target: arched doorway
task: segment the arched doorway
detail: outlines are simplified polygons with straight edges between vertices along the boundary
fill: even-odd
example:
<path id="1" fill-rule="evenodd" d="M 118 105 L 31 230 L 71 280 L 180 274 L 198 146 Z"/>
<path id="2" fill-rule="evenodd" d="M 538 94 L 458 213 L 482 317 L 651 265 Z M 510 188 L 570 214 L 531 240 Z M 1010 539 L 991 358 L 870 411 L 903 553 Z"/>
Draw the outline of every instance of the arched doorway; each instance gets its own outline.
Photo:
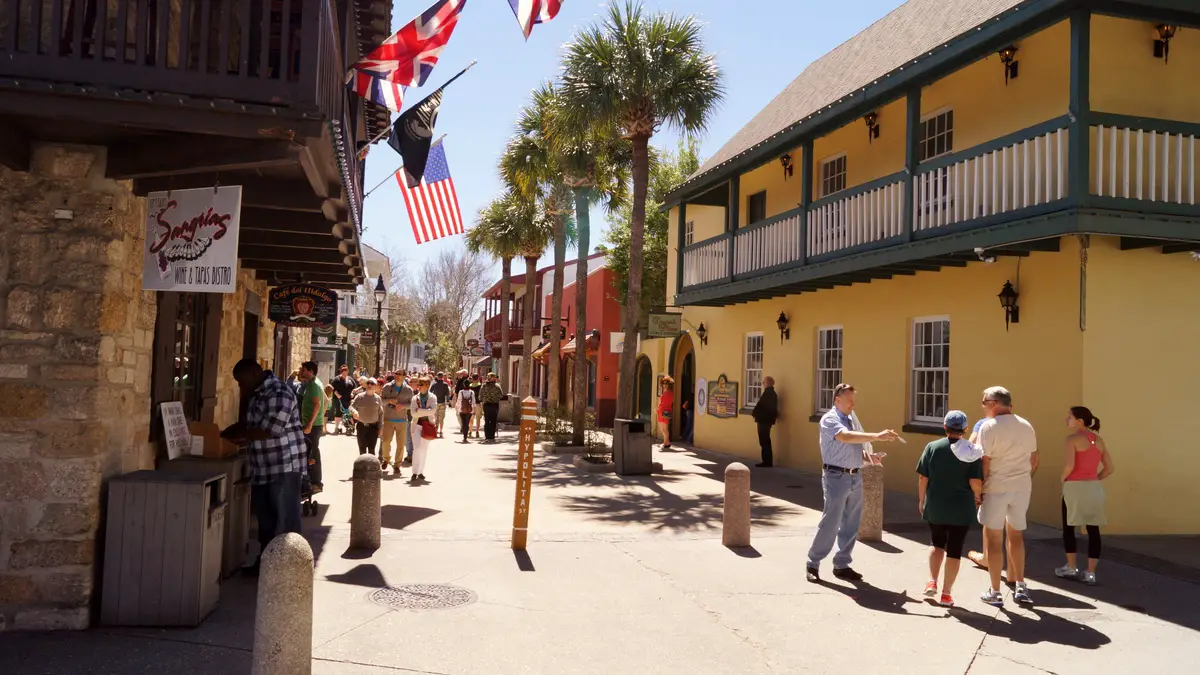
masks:
<path id="1" fill-rule="evenodd" d="M 672 438 L 679 438 L 683 429 L 683 404 L 687 402 L 689 414 L 694 413 L 695 408 L 694 397 L 695 393 L 696 373 L 695 352 L 690 334 L 684 333 L 676 341 L 671 375 L 675 381 L 675 400 L 671 428 Z"/>
<path id="2" fill-rule="evenodd" d="M 653 367 L 649 359 L 644 356 L 639 356 L 637 360 L 637 368 L 636 409 L 640 418 L 651 419 L 652 411 L 654 404 L 655 391 L 654 386 Z"/>

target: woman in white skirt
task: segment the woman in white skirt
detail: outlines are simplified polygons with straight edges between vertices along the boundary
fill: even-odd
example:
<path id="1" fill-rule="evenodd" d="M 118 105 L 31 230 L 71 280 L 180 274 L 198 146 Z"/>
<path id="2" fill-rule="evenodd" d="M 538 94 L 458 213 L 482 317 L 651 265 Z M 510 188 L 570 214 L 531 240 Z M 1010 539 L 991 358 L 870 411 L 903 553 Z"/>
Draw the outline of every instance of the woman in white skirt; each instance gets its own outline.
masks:
<path id="1" fill-rule="evenodd" d="M 434 430 L 432 435 L 436 437 L 436 421 L 437 397 L 430 393 L 431 380 L 428 376 L 418 379 L 419 393 L 414 396 L 410 405 L 412 432 L 413 453 L 410 482 L 425 481 L 424 469 L 431 438 L 426 438 L 425 426 L 432 425 Z"/>
<path id="2" fill-rule="evenodd" d="M 1077 406 L 1071 408 L 1067 420 L 1070 433 L 1066 441 L 1062 478 L 1063 482 L 1062 523 L 1066 565 L 1055 569 L 1057 577 L 1081 580 L 1090 586 L 1096 583 L 1096 570 L 1101 552 L 1100 526 L 1106 525 L 1105 507 L 1105 492 L 1101 482 L 1114 472 L 1113 462 L 1103 439 L 1099 437 L 1100 422 L 1087 407 Z M 1086 527 L 1088 538 L 1088 562 L 1086 571 L 1080 572 L 1077 562 L 1076 529 Z"/>

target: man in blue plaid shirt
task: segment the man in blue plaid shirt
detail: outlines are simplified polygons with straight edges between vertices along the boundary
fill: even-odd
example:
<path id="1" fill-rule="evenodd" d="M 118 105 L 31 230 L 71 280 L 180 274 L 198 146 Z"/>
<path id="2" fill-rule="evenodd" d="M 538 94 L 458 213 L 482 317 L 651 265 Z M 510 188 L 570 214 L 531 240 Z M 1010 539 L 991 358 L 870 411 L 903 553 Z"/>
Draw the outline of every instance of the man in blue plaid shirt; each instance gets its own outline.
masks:
<path id="1" fill-rule="evenodd" d="M 301 491 L 302 477 L 306 471 L 306 444 L 300 421 L 300 408 L 293 389 L 252 359 L 243 359 L 234 366 L 233 375 L 245 397 L 249 400 L 245 419 L 225 430 L 223 436 L 244 441 L 248 444 L 252 479 L 251 496 L 258 523 L 259 541 L 263 551 L 274 537 L 287 532 L 299 533 L 301 529 Z M 250 571 L 257 572 L 257 561 Z"/>

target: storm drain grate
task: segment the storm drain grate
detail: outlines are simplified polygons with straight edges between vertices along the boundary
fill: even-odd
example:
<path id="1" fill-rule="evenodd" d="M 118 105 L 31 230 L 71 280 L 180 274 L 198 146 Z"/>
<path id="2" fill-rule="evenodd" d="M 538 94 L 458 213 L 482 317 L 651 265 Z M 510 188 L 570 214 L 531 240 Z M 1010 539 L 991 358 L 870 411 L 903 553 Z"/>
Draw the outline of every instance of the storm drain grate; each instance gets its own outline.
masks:
<path id="1" fill-rule="evenodd" d="M 475 593 L 465 588 L 443 584 L 424 584 L 419 583 L 385 587 L 375 590 L 368 597 L 372 602 L 389 608 L 421 610 L 445 609 L 468 605 L 478 598 Z"/>

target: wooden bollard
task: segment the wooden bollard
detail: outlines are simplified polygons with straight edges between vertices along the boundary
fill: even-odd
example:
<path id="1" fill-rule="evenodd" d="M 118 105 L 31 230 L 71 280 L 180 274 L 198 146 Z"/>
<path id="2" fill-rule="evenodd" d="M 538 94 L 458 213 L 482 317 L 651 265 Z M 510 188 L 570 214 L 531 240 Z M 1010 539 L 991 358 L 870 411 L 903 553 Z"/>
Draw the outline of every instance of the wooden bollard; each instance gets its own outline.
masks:
<path id="1" fill-rule="evenodd" d="M 723 510 L 723 525 L 722 536 L 723 546 L 734 548 L 742 548 L 751 546 L 750 479 L 750 470 L 743 463 L 732 463 L 725 468 L 725 490 Z"/>
<path id="2" fill-rule="evenodd" d="M 374 550 L 379 548 L 381 543 L 381 488 L 382 470 L 378 458 L 371 454 L 362 454 L 353 462 L 351 515 L 350 522 L 350 548 Z"/>
<path id="3" fill-rule="evenodd" d="M 273 538 L 262 555 L 257 597 L 252 658 L 252 675 L 311 675 L 313 608 L 313 553 L 307 541 L 299 534 L 287 533 Z"/>
<path id="4" fill-rule="evenodd" d="M 529 397 L 522 402 L 521 408 L 517 474 L 511 549 L 516 550 L 525 550 L 528 536 L 529 510 L 531 490 L 537 418 L 537 406 L 535 398 Z"/>
<path id="5" fill-rule="evenodd" d="M 884 484 L 884 467 L 868 464 L 863 467 L 861 474 L 863 494 L 863 505 L 862 516 L 857 534 L 857 541 L 874 542 L 882 541 L 883 536 Z"/>

